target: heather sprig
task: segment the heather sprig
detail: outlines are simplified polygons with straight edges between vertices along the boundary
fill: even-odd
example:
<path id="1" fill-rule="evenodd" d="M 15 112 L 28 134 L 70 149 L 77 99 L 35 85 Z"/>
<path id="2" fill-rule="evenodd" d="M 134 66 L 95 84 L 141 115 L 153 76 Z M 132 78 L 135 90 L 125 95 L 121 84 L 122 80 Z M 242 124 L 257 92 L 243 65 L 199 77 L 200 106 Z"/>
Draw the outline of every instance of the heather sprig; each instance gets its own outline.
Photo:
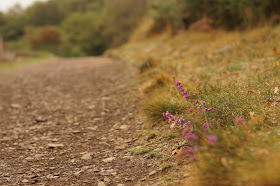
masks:
<path id="1" fill-rule="evenodd" d="M 189 104 L 187 105 L 193 105 L 187 109 L 188 113 L 194 116 L 197 114 L 206 121 L 204 123 L 202 126 L 195 129 L 190 120 L 186 122 L 185 123 L 185 119 L 183 116 L 179 116 L 173 115 L 167 111 L 166 113 L 163 113 L 163 117 L 167 119 L 168 119 L 168 123 L 172 123 L 171 128 L 175 128 L 173 130 L 182 129 L 183 134 L 185 139 L 189 141 L 189 144 L 192 144 L 199 139 L 199 136 L 193 133 L 199 132 L 199 128 L 202 128 L 203 132 L 206 133 L 212 128 L 212 124 L 208 122 L 208 119 L 206 113 L 213 111 L 214 110 L 210 107 L 205 107 L 208 105 L 206 101 L 197 99 L 199 98 L 196 92 L 187 91 L 182 85 L 180 81 L 177 81 L 176 84 L 177 89 L 181 92 L 182 97 L 186 99 Z M 191 161 L 195 161 L 196 159 L 194 152 L 198 152 L 198 146 L 194 146 L 193 148 L 184 149 L 183 151 L 186 155 L 187 154 L 191 155 L 190 160 Z M 217 140 L 214 136 L 210 136 L 208 137 L 209 141 L 213 143 L 217 141 Z"/>

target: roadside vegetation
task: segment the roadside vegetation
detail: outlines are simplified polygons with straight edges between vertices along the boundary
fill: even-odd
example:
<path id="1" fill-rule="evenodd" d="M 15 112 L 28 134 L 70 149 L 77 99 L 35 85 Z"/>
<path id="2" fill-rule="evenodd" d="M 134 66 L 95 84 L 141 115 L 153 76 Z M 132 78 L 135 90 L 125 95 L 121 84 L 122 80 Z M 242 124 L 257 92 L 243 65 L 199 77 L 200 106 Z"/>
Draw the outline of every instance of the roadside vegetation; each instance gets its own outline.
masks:
<path id="1" fill-rule="evenodd" d="M 175 170 L 188 172 L 192 175 L 185 178 L 182 182 L 187 185 L 195 184 L 200 185 L 276 185 L 280 182 L 279 149 L 280 134 L 279 119 L 280 84 L 279 79 L 280 61 L 280 48 L 279 43 L 280 27 L 273 24 L 259 20 L 257 24 L 246 24 L 250 27 L 259 25 L 257 28 L 245 28 L 242 21 L 234 27 L 211 26 L 211 30 L 201 32 L 176 29 L 176 34 L 167 27 L 162 27 L 161 33 L 150 35 L 154 30 L 155 23 L 154 18 L 150 17 L 145 19 L 132 36 L 130 42 L 117 49 L 107 51 L 111 55 L 132 62 L 139 68 L 139 77 L 143 82 L 140 89 L 143 101 L 142 112 L 150 122 L 149 130 L 155 131 L 153 141 L 164 141 L 172 144 L 177 143 L 177 148 L 164 150 L 170 157 L 175 156 L 179 159 L 189 160 L 180 163 L 181 170 L 175 167 L 170 172 L 170 182 L 174 182 L 176 175 Z M 220 29 L 224 27 L 240 29 L 232 31 Z M 174 159 L 170 159 L 167 164 L 172 166 Z"/>

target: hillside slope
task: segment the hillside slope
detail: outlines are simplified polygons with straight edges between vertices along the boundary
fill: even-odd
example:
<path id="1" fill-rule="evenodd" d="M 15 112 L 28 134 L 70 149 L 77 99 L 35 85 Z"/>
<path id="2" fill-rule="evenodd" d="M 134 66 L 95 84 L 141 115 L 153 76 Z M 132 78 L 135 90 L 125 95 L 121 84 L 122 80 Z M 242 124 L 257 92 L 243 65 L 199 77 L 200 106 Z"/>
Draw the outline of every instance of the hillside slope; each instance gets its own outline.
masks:
<path id="1" fill-rule="evenodd" d="M 185 158 L 196 162 L 188 165 L 185 162 L 181 168 L 189 174 L 185 180 L 180 180 L 186 184 L 197 182 L 198 186 L 206 184 L 215 185 L 219 184 L 230 185 L 274 185 L 280 183 L 279 140 L 280 140 L 279 111 L 280 94 L 279 90 L 280 82 L 279 66 L 280 52 L 280 27 L 265 27 L 253 30 L 241 32 L 229 32 L 215 31 L 208 33 L 181 32 L 174 36 L 164 33 L 160 35 L 142 40 L 133 40 L 120 48 L 106 52 L 110 55 L 127 60 L 138 66 L 142 83 L 141 91 L 144 102 L 142 111 L 151 124 L 150 130 L 156 131 L 154 140 L 162 140 L 169 143 L 173 143 L 179 140 L 185 141 L 184 145 L 178 147 L 177 155 L 186 154 Z M 169 174 L 176 175 L 177 167 L 173 167 Z M 172 133 L 171 139 L 162 137 Z M 196 139 L 190 140 L 189 135 L 194 135 Z M 168 115 L 169 122 L 162 116 L 166 112 L 164 116 Z M 187 124 L 183 125 L 184 122 L 191 122 L 192 126 Z M 182 124 L 177 118 L 183 118 Z M 170 153 L 173 149 L 167 149 Z M 189 170 L 199 170 L 194 172 Z"/>

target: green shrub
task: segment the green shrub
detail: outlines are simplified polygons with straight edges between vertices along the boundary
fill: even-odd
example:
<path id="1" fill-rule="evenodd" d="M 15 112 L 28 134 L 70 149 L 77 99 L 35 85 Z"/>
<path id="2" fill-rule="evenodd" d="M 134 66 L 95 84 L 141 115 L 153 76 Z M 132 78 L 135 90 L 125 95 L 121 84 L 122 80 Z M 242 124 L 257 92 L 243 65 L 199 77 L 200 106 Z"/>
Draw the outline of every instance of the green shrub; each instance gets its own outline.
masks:
<path id="1" fill-rule="evenodd" d="M 148 148 L 137 147 L 135 148 L 134 148 L 126 150 L 126 152 L 129 152 L 133 154 L 134 155 L 139 155 L 147 153 L 149 150 Z"/>
<path id="2" fill-rule="evenodd" d="M 152 121 L 157 123 L 164 120 L 163 115 L 163 113 L 167 112 L 167 111 L 172 114 L 180 113 L 186 109 L 185 106 L 185 102 L 183 101 L 178 100 L 180 99 L 168 97 L 159 96 L 152 100 L 151 100 L 147 103 L 145 105 L 143 109 L 144 114 Z"/>
<path id="3" fill-rule="evenodd" d="M 66 37 L 69 42 L 73 46 L 77 46 L 87 55 L 99 55 L 103 53 L 106 49 L 108 47 L 103 34 L 103 28 L 106 21 L 104 20 L 104 16 L 99 14 L 101 13 L 95 13 L 90 12 L 86 13 L 76 13 L 72 15 L 65 20 L 63 21 L 62 26 L 63 31 L 66 33 Z"/>
<path id="4" fill-rule="evenodd" d="M 279 20 L 280 10 L 280 2 L 276 0 L 208 0 L 169 0 L 165 1 L 155 0 L 150 2 L 150 9 L 151 15 L 155 22 L 155 27 L 158 29 L 162 29 L 168 25 L 172 27 L 173 29 L 177 29 L 181 27 L 182 23 L 187 27 L 194 22 L 199 20 L 206 16 L 212 20 L 215 27 L 220 27 L 228 29 L 242 28 L 246 28 L 252 26 L 257 26 L 264 23 L 264 22 L 273 17 Z"/>
<path id="5" fill-rule="evenodd" d="M 25 12 L 25 16 L 29 25 L 36 26 L 56 25 L 60 24 L 63 20 L 65 17 L 66 13 L 64 7 L 59 5 L 57 2 L 58 1 L 49 1 L 45 2 L 36 2 L 28 8 Z"/>
<path id="6" fill-rule="evenodd" d="M 150 14 L 151 16 L 154 20 L 154 24 L 153 31 L 156 31 L 161 30 L 167 27 L 171 27 L 173 29 L 177 29 L 182 27 L 183 26 L 180 12 L 177 5 L 177 1 L 175 0 L 164 0 L 166 1 L 158 0 L 152 0 L 154 1 L 149 1 L 150 9 Z"/>
<path id="7" fill-rule="evenodd" d="M 0 35 L 2 35 L 5 41 L 13 41 L 21 38 L 24 34 L 24 28 L 26 21 L 24 16 L 20 15 L 8 15 L 0 14 Z"/>

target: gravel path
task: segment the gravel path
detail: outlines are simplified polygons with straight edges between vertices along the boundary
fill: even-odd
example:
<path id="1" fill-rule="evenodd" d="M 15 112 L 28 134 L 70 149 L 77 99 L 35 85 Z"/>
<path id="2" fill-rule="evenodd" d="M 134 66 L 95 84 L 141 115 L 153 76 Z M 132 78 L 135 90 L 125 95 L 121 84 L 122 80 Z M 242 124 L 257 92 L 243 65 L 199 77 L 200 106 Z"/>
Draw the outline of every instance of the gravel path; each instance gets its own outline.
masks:
<path id="1" fill-rule="evenodd" d="M 134 69 L 126 64 L 113 61 L 107 58 L 83 58 L 81 59 L 53 59 L 45 62 L 35 63 L 0 71 L 0 185 L 7 185 L 94 185 L 152 185 L 157 175 L 155 171 L 159 169 L 153 159 L 149 159 L 144 156 L 133 156 L 124 151 L 133 147 L 142 145 L 137 138 L 134 138 L 134 134 L 143 128 L 143 124 L 137 114 L 138 110 L 137 97 L 137 88 L 133 80 Z"/>

